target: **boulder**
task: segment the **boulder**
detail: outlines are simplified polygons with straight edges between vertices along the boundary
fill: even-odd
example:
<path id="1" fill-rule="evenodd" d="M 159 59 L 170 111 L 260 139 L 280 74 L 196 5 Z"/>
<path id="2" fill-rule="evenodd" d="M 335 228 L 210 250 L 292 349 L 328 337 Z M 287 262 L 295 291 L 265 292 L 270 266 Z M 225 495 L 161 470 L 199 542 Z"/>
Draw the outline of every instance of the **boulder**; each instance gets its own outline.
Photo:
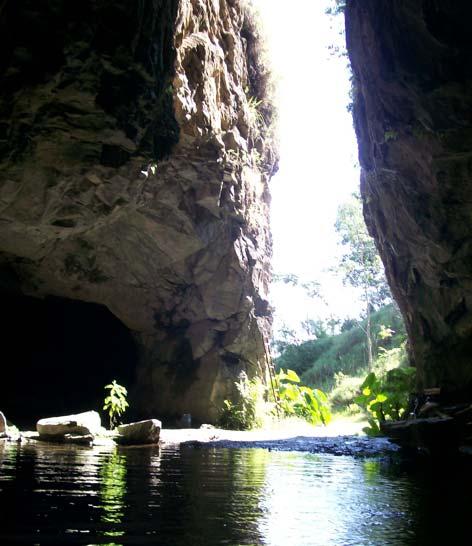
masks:
<path id="1" fill-rule="evenodd" d="M 151 419 L 118 426 L 118 431 L 119 435 L 116 441 L 120 444 L 127 445 L 132 445 L 155 444 L 159 442 L 160 433 L 162 422 L 156 419 Z"/>
<path id="2" fill-rule="evenodd" d="M 99 432 L 101 428 L 101 422 L 99 414 L 94 411 L 90 411 L 79 414 L 41 419 L 37 422 L 36 427 L 41 439 L 47 438 L 62 439 L 67 435 L 80 436 L 92 435 Z"/>
<path id="3" fill-rule="evenodd" d="M 6 419 L 3 413 L 0 410 L 0 436 L 7 433 L 7 424 Z"/>

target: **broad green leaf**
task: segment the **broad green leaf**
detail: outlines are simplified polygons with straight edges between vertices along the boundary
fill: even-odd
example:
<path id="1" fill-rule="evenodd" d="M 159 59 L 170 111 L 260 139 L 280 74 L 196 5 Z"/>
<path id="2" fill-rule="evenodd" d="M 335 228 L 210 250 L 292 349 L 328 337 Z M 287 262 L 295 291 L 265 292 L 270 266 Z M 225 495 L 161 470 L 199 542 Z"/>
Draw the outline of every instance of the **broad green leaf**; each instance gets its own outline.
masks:
<path id="1" fill-rule="evenodd" d="M 295 383 L 299 383 L 300 381 L 300 379 L 296 372 L 290 369 L 287 370 L 286 379 Z"/>

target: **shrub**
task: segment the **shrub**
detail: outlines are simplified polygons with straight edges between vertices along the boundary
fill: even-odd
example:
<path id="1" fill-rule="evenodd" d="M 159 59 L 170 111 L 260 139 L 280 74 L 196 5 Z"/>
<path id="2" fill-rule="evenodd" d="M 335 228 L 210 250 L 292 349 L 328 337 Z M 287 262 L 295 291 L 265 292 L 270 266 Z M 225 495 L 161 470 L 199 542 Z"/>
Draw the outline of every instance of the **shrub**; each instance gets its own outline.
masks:
<path id="1" fill-rule="evenodd" d="M 354 402 L 360 391 L 360 387 L 363 381 L 363 377 L 359 376 L 352 376 L 346 375 L 341 372 L 335 373 L 335 384 L 333 389 L 329 395 L 329 398 L 332 405 L 336 410 L 343 410 L 351 406 Z"/>
<path id="2" fill-rule="evenodd" d="M 247 430 L 262 426 L 266 412 L 266 405 L 265 401 L 266 389 L 259 378 L 249 379 L 245 372 L 241 372 L 238 380 L 235 384 L 237 391 L 236 401 L 225 400 L 219 423 L 222 428 L 236 430 Z"/>
<path id="3" fill-rule="evenodd" d="M 281 371 L 275 375 L 273 389 L 268 389 L 259 378 L 248 379 L 247 374 L 243 371 L 235 384 L 237 391 L 237 395 L 235 401 L 225 400 L 218 424 L 224 428 L 238 430 L 248 430 L 254 428 L 261 427 L 265 421 L 275 417 L 300 417 L 312 424 L 327 423 L 332 419 L 326 394 L 317 389 L 312 389 L 303 385 L 299 385 L 300 379 L 293 370 Z"/>
<path id="4" fill-rule="evenodd" d="M 373 372 L 369 373 L 361 385 L 361 394 L 354 400 L 360 407 L 367 411 L 369 426 L 363 429 L 366 434 L 373 436 L 381 434 L 381 424 L 388 420 L 398 420 L 402 418 L 407 408 L 410 394 L 414 389 L 415 368 L 409 367 L 400 367 L 388 371 L 383 375 L 378 376 Z"/>

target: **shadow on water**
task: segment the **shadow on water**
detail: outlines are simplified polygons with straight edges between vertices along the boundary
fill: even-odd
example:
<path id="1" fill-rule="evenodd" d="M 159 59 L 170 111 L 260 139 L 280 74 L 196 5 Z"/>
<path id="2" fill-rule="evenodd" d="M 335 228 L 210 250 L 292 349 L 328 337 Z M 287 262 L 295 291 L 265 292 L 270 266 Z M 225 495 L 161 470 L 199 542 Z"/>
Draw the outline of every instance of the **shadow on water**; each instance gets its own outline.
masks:
<path id="1" fill-rule="evenodd" d="M 410 462 L 295 452 L 280 452 L 261 449 L 197 449 L 190 447 L 159 450 L 155 448 L 104 449 L 38 445 L 19 446 L 0 443 L 0 544 L 151 544 L 171 546 L 190 545 L 318 545 L 322 546 L 468 544 L 467 536 L 469 519 L 467 498 L 472 484 L 471 470 L 468 465 L 440 466 L 422 462 Z"/>

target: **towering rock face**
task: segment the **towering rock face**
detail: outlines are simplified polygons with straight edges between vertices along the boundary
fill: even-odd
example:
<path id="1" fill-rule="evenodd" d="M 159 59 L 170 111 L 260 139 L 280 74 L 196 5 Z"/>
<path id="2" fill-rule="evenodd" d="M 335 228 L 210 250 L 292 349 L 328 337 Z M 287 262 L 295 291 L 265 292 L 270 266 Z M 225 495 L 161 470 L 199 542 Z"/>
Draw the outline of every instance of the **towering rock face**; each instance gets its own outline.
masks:
<path id="1" fill-rule="evenodd" d="M 270 138 L 271 107 L 267 98 L 267 76 L 258 57 L 258 40 L 248 10 L 240 0 L 83 0 L 79 2 L 8 0 L 0 5 L 0 252 L 3 288 L 9 290 L 12 277 L 24 294 L 42 297 L 50 295 L 104 304 L 135 334 L 141 357 L 133 392 L 134 407 L 143 413 L 165 415 L 190 413 L 199 420 L 215 420 L 223 399 L 231 395 L 235 379 L 242 370 L 263 376 L 266 370 L 265 339 L 270 328 L 270 312 L 266 301 L 271 243 L 268 225 L 269 180 L 277 162 Z"/>
<path id="2" fill-rule="evenodd" d="M 418 388 L 439 387 L 456 399 L 472 394 L 472 34 L 470 30 L 472 5 L 469 1 L 425 0 L 394 1 L 388 0 L 348 0 L 346 12 L 347 43 L 355 80 L 354 114 L 362 172 L 361 186 L 366 220 L 384 261 L 389 282 L 404 315 L 409 335 L 412 359 L 418 370 Z"/>

